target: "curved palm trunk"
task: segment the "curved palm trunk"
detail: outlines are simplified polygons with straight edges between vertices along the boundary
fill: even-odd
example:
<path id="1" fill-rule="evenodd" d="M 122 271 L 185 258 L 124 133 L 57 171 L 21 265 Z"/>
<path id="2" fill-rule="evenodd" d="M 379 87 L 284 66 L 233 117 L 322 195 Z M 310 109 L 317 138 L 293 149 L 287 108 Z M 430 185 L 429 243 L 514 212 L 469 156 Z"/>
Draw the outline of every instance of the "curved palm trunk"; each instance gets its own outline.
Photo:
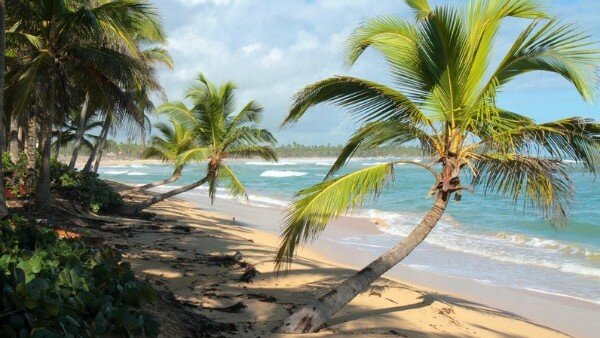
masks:
<path id="1" fill-rule="evenodd" d="M 103 143 L 100 147 L 94 163 L 93 172 L 96 173 L 97 173 L 101 161 L 103 154 L 104 150 L 104 144 L 106 140 L 106 136 L 103 141 Z"/>
<path id="2" fill-rule="evenodd" d="M 143 210 L 155 204 L 164 200 L 185 192 L 189 191 L 198 187 L 204 184 L 208 181 L 208 176 L 196 182 L 189 185 L 185 186 L 160 194 L 153 196 L 153 197 L 139 203 L 126 205 L 122 208 L 121 213 L 125 215 L 133 215 L 137 214 Z"/>
<path id="3" fill-rule="evenodd" d="M 84 168 L 83 171 L 91 171 L 95 160 L 99 150 L 103 147 L 109 131 L 110 127 L 110 121 L 111 119 L 109 115 L 111 113 L 107 113 L 107 115 L 104 121 L 99 137 L 96 142 L 92 150 Z"/>
<path id="4" fill-rule="evenodd" d="M 5 2 L 4 0 L 0 0 L 0 74 L 0 145 L 0 162 L 2 153 L 5 149 L 5 138 L 6 130 L 4 124 L 4 83 L 5 61 L 4 57 L 5 51 Z M 0 163 L 0 220 L 8 217 L 8 210 L 4 194 L 4 187 L 2 171 L 2 163 Z"/>
<path id="5" fill-rule="evenodd" d="M 122 195 L 127 195 L 138 192 L 150 189 L 154 187 L 160 186 L 165 184 L 172 183 L 176 181 L 182 177 L 180 176 L 182 176 L 180 171 L 175 171 L 171 177 L 166 179 L 153 182 L 148 184 L 133 188 L 129 190 L 123 192 Z"/>
<path id="6" fill-rule="evenodd" d="M 434 205 L 419 224 L 404 240 L 375 260 L 366 267 L 339 285 L 313 303 L 302 308 L 285 320 L 279 331 L 285 333 L 303 333 L 316 332 L 321 329 L 330 318 L 359 294 L 363 292 L 376 280 L 406 257 L 425 239 L 444 213 L 448 200 L 449 194 L 441 192 L 437 195 Z"/>
<path id="7" fill-rule="evenodd" d="M 68 169 L 72 171 L 75 167 L 78 157 L 79 152 L 82 145 L 82 142 L 85 130 L 85 125 L 87 117 L 87 113 L 89 105 L 89 99 L 90 101 L 89 93 L 86 93 L 85 100 L 79 115 L 78 126 L 75 140 L 73 146 L 72 156 L 70 160 Z"/>

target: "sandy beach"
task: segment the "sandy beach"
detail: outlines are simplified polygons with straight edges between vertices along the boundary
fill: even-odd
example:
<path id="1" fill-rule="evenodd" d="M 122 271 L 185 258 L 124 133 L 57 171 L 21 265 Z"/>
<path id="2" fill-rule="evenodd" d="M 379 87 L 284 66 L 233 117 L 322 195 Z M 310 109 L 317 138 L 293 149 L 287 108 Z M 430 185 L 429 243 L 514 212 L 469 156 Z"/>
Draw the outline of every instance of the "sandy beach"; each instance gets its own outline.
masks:
<path id="1" fill-rule="evenodd" d="M 220 211 L 199 209 L 185 201 L 173 199 L 153 206 L 149 211 L 157 215 L 152 221 L 130 221 L 120 225 L 118 231 L 86 230 L 90 235 L 101 236 L 124 252 L 139 278 L 153 284 L 158 290 L 172 292 L 175 297 L 196 312 L 220 322 L 236 324 L 236 331 L 225 336 L 278 336 L 274 332 L 281 321 L 300 306 L 323 294 L 330 286 L 340 282 L 355 271 L 352 266 L 339 259 L 339 255 L 349 257 L 359 266 L 368 258 L 349 252 L 339 252 L 338 248 L 314 246 L 301 250 L 290 271 L 285 275 L 275 275 L 273 259 L 279 236 L 244 224 L 243 212 L 252 213 L 252 209 L 236 208 L 236 225 L 233 224 L 232 215 Z M 588 308 L 574 300 L 497 288 L 426 273 L 407 268 L 405 272 L 409 279 L 398 279 L 394 274 L 378 280 L 370 290 L 356 298 L 330 321 L 327 328 L 312 336 L 342 336 L 465 337 L 536 337 L 593 336 L 594 309 Z M 509 310 L 501 304 L 522 304 L 522 312 L 540 311 L 536 319 Z M 271 214 L 254 209 L 253 213 L 275 222 Z M 579 315 L 579 322 L 562 323 L 561 318 L 570 319 L 572 315 Z M 372 231 L 362 225 L 345 222 L 345 226 L 352 226 Z M 220 207 L 232 210 L 232 206 L 219 202 Z M 544 325 L 542 317 L 557 325 Z M 233 262 L 229 259 L 237 254 L 238 261 Z M 421 279 L 423 283 L 412 282 Z"/>

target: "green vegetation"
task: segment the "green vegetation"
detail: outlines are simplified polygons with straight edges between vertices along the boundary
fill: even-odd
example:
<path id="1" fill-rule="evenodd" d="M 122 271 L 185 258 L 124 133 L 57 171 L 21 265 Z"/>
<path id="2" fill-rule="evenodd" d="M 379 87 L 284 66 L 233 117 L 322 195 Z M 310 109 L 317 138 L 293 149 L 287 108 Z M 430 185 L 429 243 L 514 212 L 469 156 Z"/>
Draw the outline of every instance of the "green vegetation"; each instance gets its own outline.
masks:
<path id="1" fill-rule="evenodd" d="M 330 157 L 337 157 L 344 147 L 343 145 L 304 145 L 296 143 L 279 145 L 272 148 L 279 158 L 307 158 Z M 143 153 L 150 145 L 146 146 L 139 144 L 109 140 L 104 148 L 105 158 L 114 159 L 132 160 L 144 158 Z M 423 155 L 422 151 L 419 147 L 407 145 L 408 146 L 383 146 L 372 149 L 357 149 L 355 157 L 419 157 Z M 61 155 L 66 156 L 69 154 L 73 147 L 67 146 L 62 149 Z M 81 154 L 86 154 L 85 150 L 82 149 Z M 233 159 L 240 156 L 231 156 Z"/>
<path id="2" fill-rule="evenodd" d="M 106 213 L 113 212 L 120 209 L 124 205 L 121 195 L 114 190 L 110 185 L 98 178 L 98 174 L 92 172 L 68 170 L 68 166 L 59 162 L 53 161 L 51 164 L 51 174 L 52 190 L 62 197 L 79 204 L 86 210 L 96 213 Z"/>
<path id="3" fill-rule="evenodd" d="M 116 336 L 142 336 L 153 337 L 158 335 L 159 324 L 147 313 L 139 309 L 143 304 L 155 301 L 156 295 L 152 288 L 136 281 L 128 264 L 123 262 L 119 253 L 110 249 L 98 249 L 89 247 L 77 239 L 59 239 L 54 231 L 19 218 L 0 222 L 0 287 L 2 291 L 0 298 L 0 336 L 8 338 L 13 337 L 91 337 L 111 335 Z"/>
<path id="4" fill-rule="evenodd" d="M 313 303 L 298 310 L 283 323 L 281 330 L 286 333 L 304 333 L 319 331 L 331 317 L 378 278 L 410 254 L 428 235 L 442 216 L 451 198 L 460 201 L 463 189 L 480 188 L 486 193 L 503 196 L 556 221 L 563 221 L 573 196 L 567 165 L 562 160 L 573 159 L 589 172 L 596 173 L 600 142 L 600 125 L 592 120 L 576 117 L 540 124 L 525 116 L 505 109 L 497 104 L 497 96 L 523 74 L 533 71 L 545 71 L 558 74 L 571 83 L 584 100 L 592 100 L 594 88 L 593 74 L 597 73 L 600 54 L 588 36 L 550 16 L 532 0 L 492 1 L 471 0 L 468 6 L 429 6 L 427 0 L 406 0 L 416 16 L 409 20 L 388 16 L 368 20 L 351 34 L 346 46 L 347 65 L 353 65 L 367 48 L 372 48 L 385 57 L 396 86 L 392 88 L 372 81 L 348 76 L 337 76 L 309 85 L 296 94 L 284 124 L 296 123 L 311 107 L 324 103 L 337 104 L 364 123 L 352 136 L 342 150 L 324 182 L 300 191 L 297 199 L 288 210 L 277 260 L 279 268 L 290 262 L 298 245 L 317 237 L 332 219 L 359 205 L 369 196 L 377 196 L 393 176 L 394 166 L 400 163 L 418 166 L 432 173 L 430 193 L 434 200 L 432 208 L 408 236 L 365 268 Z M 392 161 L 339 176 L 338 171 L 361 150 L 416 144 L 428 160 L 421 163 L 406 161 Z M 509 51 L 495 68 L 489 68 L 495 38 L 500 26 L 508 18 L 528 19 L 530 23 L 514 41 Z M 469 187 L 463 184 L 470 179 Z"/>

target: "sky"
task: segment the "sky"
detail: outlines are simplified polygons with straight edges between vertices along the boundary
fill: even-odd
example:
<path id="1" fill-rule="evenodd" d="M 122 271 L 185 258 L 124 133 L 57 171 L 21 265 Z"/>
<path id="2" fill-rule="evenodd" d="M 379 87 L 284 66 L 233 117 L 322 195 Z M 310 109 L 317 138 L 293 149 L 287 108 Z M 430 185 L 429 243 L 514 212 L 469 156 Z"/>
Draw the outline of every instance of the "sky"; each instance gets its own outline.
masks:
<path id="1" fill-rule="evenodd" d="M 231 80 L 238 85 L 238 102 L 240 106 L 253 99 L 261 103 L 265 108 L 263 125 L 275 134 L 281 144 L 295 142 L 303 144 L 343 144 L 358 125 L 345 114 L 342 108 L 327 104 L 311 110 L 295 125 L 280 130 L 280 123 L 286 114 L 292 96 L 304 86 L 334 75 L 351 75 L 386 84 L 391 83 L 385 64 L 376 52 L 367 52 L 350 70 L 344 66 L 342 52 L 344 41 L 352 31 L 369 18 L 384 15 L 412 18 L 410 8 L 401 0 L 153 0 L 161 15 L 169 38 L 168 48 L 175 61 L 175 70 L 161 70 L 159 75 L 169 100 L 183 100 L 184 92 L 200 71 L 215 83 Z M 517 79 L 504 89 L 498 98 L 501 107 L 532 117 L 541 123 L 569 116 L 600 117 L 600 106 L 598 102 L 584 103 L 569 82 L 555 75 L 535 72 Z M 555 0 L 544 2 L 551 13 L 558 15 L 564 20 L 575 23 L 592 35 L 595 40 L 600 40 L 600 0 Z M 501 30 L 495 45 L 492 64 L 500 59 L 514 38 L 528 22 L 523 20 L 510 20 Z M 438 0 L 430 4 L 460 3 L 465 0 Z"/>

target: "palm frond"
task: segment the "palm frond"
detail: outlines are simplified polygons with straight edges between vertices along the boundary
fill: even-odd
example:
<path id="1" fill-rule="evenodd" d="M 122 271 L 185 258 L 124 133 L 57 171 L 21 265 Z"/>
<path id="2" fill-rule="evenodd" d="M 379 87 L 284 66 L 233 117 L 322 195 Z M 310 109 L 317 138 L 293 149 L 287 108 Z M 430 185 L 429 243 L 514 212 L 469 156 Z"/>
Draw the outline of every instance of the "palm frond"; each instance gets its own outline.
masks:
<path id="1" fill-rule="evenodd" d="M 311 107 L 328 102 L 348 108 L 349 113 L 366 122 L 374 120 L 394 119 L 405 123 L 418 124 L 428 123 L 429 119 L 423 114 L 417 105 L 401 93 L 386 86 L 369 81 L 345 76 L 340 76 L 327 79 L 308 86 L 295 95 L 289 112 L 282 124 L 286 125 L 297 121 Z"/>
<path id="2" fill-rule="evenodd" d="M 284 263 L 290 263 L 297 247 L 318 236 L 325 228 L 328 223 L 351 208 L 361 205 L 366 197 L 370 195 L 375 197 L 382 192 L 386 184 L 393 176 L 393 163 L 387 163 L 366 168 L 331 180 L 325 181 L 312 187 L 299 191 L 297 198 L 288 208 L 286 212 L 285 223 L 281 241 L 276 260 L 277 268 L 280 269 Z"/>
<path id="3" fill-rule="evenodd" d="M 201 162 L 206 160 L 210 157 L 211 153 L 210 148 L 200 147 L 196 147 L 180 154 L 177 159 L 176 164 L 177 166 L 181 166 L 188 163 L 195 162 Z"/>
<path id="4" fill-rule="evenodd" d="M 476 174 L 473 176 L 472 183 L 473 187 L 481 186 L 485 194 L 498 194 L 503 197 L 508 197 L 515 205 L 522 201 L 523 207 L 540 211 L 544 217 L 560 223 L 565 221 L 566 211 L 573 199 L 573 189 L 566 165 L 559 160 L 530 157 L 514 154 L 485 154 L 478 157 L 474 164 Z"/>
<path id="5" fill-rule="evenodd" d="M 540 156 L 550 156 L 559 160 L 573 160 L 583 164 L 587 170 L 593 173 L 597 173 L 597 166 L 600 159 L 600 124 L 591 119 L 574 117 L 537 125 L 533 123 L 526 124 L 521 121 L 521 125 L 493 135 L 483 141 L 483 145 L 495 150 L 506 152 L 518 151 L 523 154 L 536 154 Z"/>
<path id="6" fill-rule="evenodd" d="M 400 146 L 408 142 L 414 141 L 418 141 L 424 154 L 432 156 L 435 151 L 440 151 L 441 147 L 435 139 L 419 128 L 406 124 L 391 120 L 379 121 L 366 124 L 361 127 L 353 134 L 340 153 L 327 174 L 327 178 L 331 177 L 341 169 L 358 149 L 373 149 L 382 146 L 388 145 Z"/>
<path id="7" fill-rule="evenodd" d="M 224 164 L 220 166 L 219 179 L 226 181 L 228 185 L 228 189 L 231 194 L 236 197 L 243 197 L 248 201 L 248 197 L 246 189 L 243 184 L 231 169 L 229 166 Z"/>
<path id="8" fill-rule="evenodd" d="M 417 20 L 421 20 L 425 19 L 430 15 L 431 11 L 429 4 L 427 0 L 405 0 L 406 4 L 413 10 L 414 15 Z"/>
<path id="9" fill-rule="evenodd" d="M 276 154 L 272 147 L 268 146 L 263 146 L 255 145 L 253 146 L 247 145 L 245 146 L 241 146 L 229 148 L 226 153 L 230 156 L 241 157 L 246 158 L 259 157 L 267 161 L 278 161 L 277 154 Z"/>
<path id="10" fill-rule="evenodd" d="M 593 99 L 595 79 L 593 77 L 597 75 L 600 58 L 600 51 L 588 35 L 579 31 L 574 25 L 563 24 L 555 18 L 542 25 L 538 20 L 531 23 L 519 36 L 495 72 L 490 81 L 498 80 L 499 85 L 503 85 L 518 75 L 533 71 L 545 71 L 559 74 L 573 84 L 584 99 L 589 101 Z M 483 91 L 487 90 L 487 85 Z"/>

